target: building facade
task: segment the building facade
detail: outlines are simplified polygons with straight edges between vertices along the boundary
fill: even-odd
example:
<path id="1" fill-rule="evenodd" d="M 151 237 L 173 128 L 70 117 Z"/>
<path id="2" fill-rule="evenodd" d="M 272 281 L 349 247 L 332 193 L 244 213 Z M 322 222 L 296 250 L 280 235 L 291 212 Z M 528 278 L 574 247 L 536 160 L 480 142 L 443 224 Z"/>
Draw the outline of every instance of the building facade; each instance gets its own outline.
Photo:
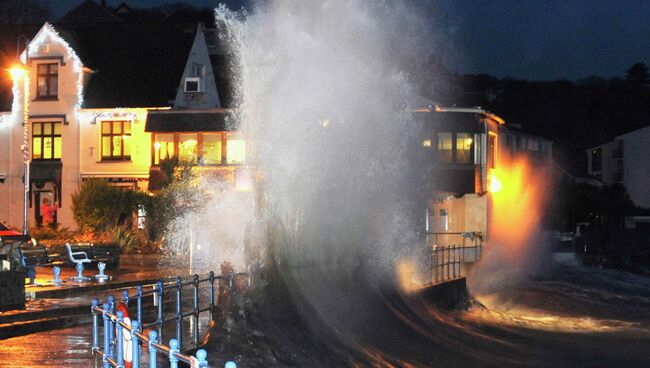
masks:
<path id="1" fill-rule="evenodd" d="M 28 226 L 42 224 L 41 204 L 46 199 L 59 204 L 55 219 L 58 224 L 73 229 L 77 227 L 72 214 L 72 196 L 87 178 L 104 178 L 114 185 L 131 190 L 155 191 L 160 161 L 175 156 L 200 168 L 201 172 L 212 172 L 235 189 L 249 184 L 250 171 L 246 165 L 249 146 L 238 130 L 234 115 L 220 96 L 223 72 L 214 69 L 224 65 L 223 58 L 210 43 L 216 31 L 199 24 L 132 24 L 107 22 L 100 24 L 63 24 L 56 27 L 48 23 L 33 30 L 21 30 L 29 41 L 12 68 L 11 83 L 2 84 L 11 91 L 10 110 L 0 113 L 0 222 L 19 229 L 23 225 L 24 191 L 23 175 L 25 124 L 27 128 L 29 170 Z"/>
<path id="2" fill-rule="evenodd" d="M 650 208 L 650 126 L 615 137 L 613 140 L 587 150 L 587 170 L 591 176 L 607 185 L 618 183 L 624 185 L 631 199 L 637 207 Z"/>

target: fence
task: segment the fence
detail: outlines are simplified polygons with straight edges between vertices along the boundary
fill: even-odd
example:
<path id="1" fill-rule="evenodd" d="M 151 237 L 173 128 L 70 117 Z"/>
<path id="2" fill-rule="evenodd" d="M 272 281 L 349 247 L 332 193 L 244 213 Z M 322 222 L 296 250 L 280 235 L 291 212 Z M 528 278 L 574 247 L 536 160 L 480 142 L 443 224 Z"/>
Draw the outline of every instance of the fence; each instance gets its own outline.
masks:
<path id="1" fill-rule="evenodd" d="M 123 292 L 122 301 L 128 307 L 130 301 L 136 299 L 136 318 L 130 326 L 124 322 L 124 317 L 121 311 L 115 313 L 116 307 L 115 299 L 111 294 L 107 298 L 107 302 L 100 307 L 98 299 L 93 299 L 91 310 L 93 318 L 93 353 L 102 358 L 104 368 L 115 367 L 124 367 L 123 353 L 124 349 L 122 337 L 125 329 L 130 333 L 133 339 L 132 344 L 132 356 L 133 368 L 139 368 L 140 352 L 139 342 L 149 345 L 150 368 L 155 368 L 157 363 L 157 353 L 161 352 L 167 354 L 171 368 L 176 368 L 179 361 L 187 363 L 193 368 L 207 367 L 206 352 L 199 349 L 195 357 L 180 354 L 182 347 L 182 320 L 190 316 L 193 320 L 192 327 L 192 335 L 195 347 L 198 343 L 199 329 L 199 317 L 201 312 L 209 312 L 211 320 L 215 305 L 215 280 L 221 280 L 218 286 L 222 286 L 227 282 L 228 286 L 232 286 L 235 273 L 230 273 L 224 276 L 216 276 L 211 271 L 207 277 L 201 279 L 197 274 L 187 281 L 177 276 L 175 281 L 166 284 L 163 280 L 158 281 L 152 290 L 144 291 L 141 285 L 136 286 L 136 296 L 129 296 L 127 290 Z M 149 296 L 153 297 L 157 318 L 151 322 L 143 322 L 143 299 Z M 164 311 L 164 296 L 171 291 L 175 296 L 175 313 L 173 318 L 165 320 Z M 163 325 L 169 321 L 175 321 L 175 338 L 169 340 L 169 346 L 163 345 Z M 209 283 L 209 305 L 200 309 L 199 296 L 199 288 L 202 283 Z M 183 312 L 183 305 L 182 290 L 191 285 L 192 295 L 192 311 Z M 103 319 L 103 350 L 100 346 L 99 320 L 100 314 Z M 142 332 L 142 328 L 157 327 L 157 331 L 153 330 L 146 337 Z"/>
<path id="2" fill-rule="evenodd" d="M 433 283 L 437 283 L 453 279 L 464 276 L 464 264 L 468 262 L 474 262 L 479 260 L 482 252 L 482 245 L 478 244 L 469 246 L 460 244 L 456 245 L 451 245 L 443 246 L 433 245 L 431 248 L 431 279 Z"/>

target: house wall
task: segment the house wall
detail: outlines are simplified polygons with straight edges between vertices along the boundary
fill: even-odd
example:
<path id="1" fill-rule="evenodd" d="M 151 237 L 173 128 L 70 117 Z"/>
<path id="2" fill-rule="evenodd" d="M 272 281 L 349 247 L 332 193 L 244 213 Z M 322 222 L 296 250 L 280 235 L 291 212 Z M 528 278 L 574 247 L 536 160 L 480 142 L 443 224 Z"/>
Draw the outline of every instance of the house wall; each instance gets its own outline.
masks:
<path id="1" fill-rule="evenodd" d="M 174 104 L 174 108 L 194 109 L 201 109 L 220 108 L 221 106 L 208 49 L 205 40 L 204 34 L 201 26 L 199 26 L 186 64 L 183 73 L 177 92 Z M 185 93 L 184 88 L 185 78 L 192 77 L 192 66 L 195 64 L 202 66 L 201 79 L 201 92 Z"/>
<path id="2" fill-rule="evenodd" d="M 650 126 L 619 137 L 624 141 L 623 162 L 623 182 L 627 190 L 631 200 L 638 206 L 646 208 L 650 208 Z"/>
<path id="3" fill-rule="evenodd" d="M 148 179 L 151 162 L 151 133 L 144 131 L 148 109 L 142 108 L 130 108 L 128 109 L 83 109 L 80 114 L 84 118 L 80 121 L 81 137 L 80 141 L 81 167 L 80 173 L 83 178 L 90 177 L 115 178 L 138 178 L 137 188 L 141 190 L 147 190 Z M 131 135 L 129 139 L 131 147 L 131 160 L 102 160 L 101 149 L 102 151 L 101 130 L 103 121 L 131 121 Z"/>
<path id="4" fill-rule="evenodd" d="M 631 200 L 638 206 L 650 209 L 650 126 L 616 137 L 614 140 L 587 150 L 588 173 L 608 185 L 620 182 L 625 186 Z M 592 152 L 597 149 L 601 149 L 602 163 L 602 171 L 594 171 Z M 619 142 L 622 142 L 622 152 L 619 152 Z"/>

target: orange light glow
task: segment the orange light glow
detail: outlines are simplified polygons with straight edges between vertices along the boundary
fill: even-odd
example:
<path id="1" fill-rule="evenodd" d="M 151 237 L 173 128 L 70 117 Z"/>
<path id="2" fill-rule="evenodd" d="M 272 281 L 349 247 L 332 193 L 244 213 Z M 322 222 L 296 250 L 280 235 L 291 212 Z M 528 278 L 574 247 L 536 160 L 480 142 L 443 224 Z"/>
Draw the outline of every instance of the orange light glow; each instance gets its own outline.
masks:
<path id="1" fill-rule="evenodd" d="M 502 187 L 501 181 L 500 181 L 494 173 L 493 172 L 490 178 L 490 183 L 489 188 L 490 192 L 495 193 L 500 191 Z"/>
<path id="2" fill-rule="evenodd" d="M 490 184 L 490 193 L 492 202 L 489 229 L 490 243 L 504 245 L 515 258 L 522 255 L 522 251 L 533 242 L 536 233 L 543 215 L 543 206 L 548 185 L 546 169 L 532 164 L 524 158 L 513 159 L 502 153 L 499 163 L 492 173 Z"/>
<path id="3" fill-rule="evenodd" d="M 25 69 L 23 67 L 19 66 L 14 66 L 9 69 L 9 71 L 11 76 L 13 80 L 17 80 L 22 78 L 25 73 Z"/>

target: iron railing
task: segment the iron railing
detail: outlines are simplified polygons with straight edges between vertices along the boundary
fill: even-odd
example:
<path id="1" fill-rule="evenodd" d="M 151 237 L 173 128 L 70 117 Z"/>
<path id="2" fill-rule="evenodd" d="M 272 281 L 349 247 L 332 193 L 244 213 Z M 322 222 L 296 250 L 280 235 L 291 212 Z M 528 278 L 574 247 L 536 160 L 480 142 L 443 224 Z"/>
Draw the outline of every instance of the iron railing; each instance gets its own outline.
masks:
<path id="1" fill-rule="evenodd" d="M 112 367 L 123 367 L 121 360 L 123 348 L 121 334 L 125 328 L 135 336 L 133 343 L 133 368 L 139 367 L 136 362 L 140 358 L 138 345 L 140 341 L 149 344 L 150 354 L 150 367 L 155 367 L 156 351 L 168 354 L 170 366 L 175 368 L 174 362 L 182 361 L 191 365 L 192 368 L 208 366 L 205 362 L 205 352 L 198 351 L 195 358 L 178 353 L 182 349 L 183 341 L 182 326 L 184 318 L 191 317 L 195 323 L 191 323 L 194 346 L 198 346 L 199 330 L 199 317 L 201 312 L 209 312 L 212 320 L 215 303 L 215 280 L 220 280 L 217 287 L 227 286 L 232 287 L 235 275 L 248 275 L 231 273 L 221 276 L 216 276 L 211 272 L 203 278 L 196 274 L 190 279 L 184 280 L 178 276 L 173 282 L 158 281 L 152 289 L 144 291 L 142 285 L 136 286 L 136 292 L 135 296 L 129 296 L 128 291 L 123 291 L 122 302 L 128 307 L 131 300 L 136 300 L 136 317 L 131 327 L 124 323 L 119 311 L 116 314 L 116 303 L 113 295 L 109 295 L 105 304 L 100 307 L 98 299 L 93 299 L 91 310 L 93 317 L 93 353 L 101 357 L 105 368 Z M 143 298 L 153 296 L 156 319 L 150 322 L 143 322 Z M 175 313 L 173 318 L 165 319 L 165 302 L 164 298 L 167 292 L 172 292 L 175 297 Z M 169 346 L 163 345 L 163 327 L 165 322 L 175 321 L 175 337 L 169 341 Z M 205 308 L 200 308 L 199 289 L 202 283 L 209 283 L 209 303 Z M 192 289 L 192 309 L 184 313 L 183 306 L 183 289 Z M 103 329 L 104 342 L 103 350 L 100 346 L 99 334 L 99 320 L 100 314 L 104 320 Z M 141 333 L 143 328 L 157 327 L 157 331 L 151 331 L 147 337 Z"/>
<path id="2" fill-rule="evenodd" d="M 458 278 L 466 275 L 464 265 L 469 262 L 475 262 L 480 259 L 482 248 L 481 244 L 469 246 L 458 244 L 454 245 L 441 246 L 435 245 L 431 247 L 431 280 L 434 284 Z"/>

